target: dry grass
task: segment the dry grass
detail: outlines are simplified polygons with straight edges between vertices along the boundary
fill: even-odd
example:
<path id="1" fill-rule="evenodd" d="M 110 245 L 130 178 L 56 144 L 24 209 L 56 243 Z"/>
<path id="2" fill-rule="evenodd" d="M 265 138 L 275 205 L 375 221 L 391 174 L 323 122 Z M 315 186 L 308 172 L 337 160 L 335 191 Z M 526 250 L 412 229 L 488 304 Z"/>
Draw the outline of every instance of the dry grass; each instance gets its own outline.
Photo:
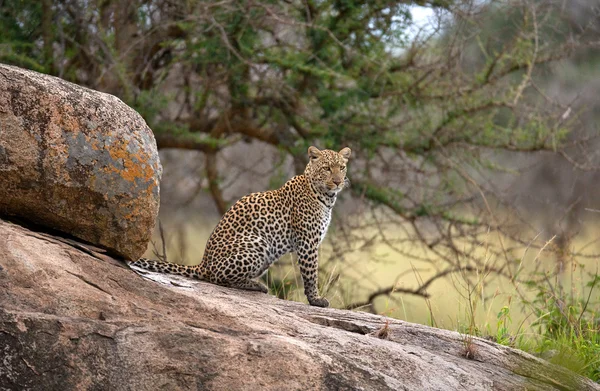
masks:
<path id="1" fill-rule="evenodd" d="M 389 339 L 390 333 L 389 324 L 389 320 L 386 320 L 386 321 L 382 327 L 373 333 L 373 337 L 374 336 L 380 339 L 385 339 L 385 340 Z"/>

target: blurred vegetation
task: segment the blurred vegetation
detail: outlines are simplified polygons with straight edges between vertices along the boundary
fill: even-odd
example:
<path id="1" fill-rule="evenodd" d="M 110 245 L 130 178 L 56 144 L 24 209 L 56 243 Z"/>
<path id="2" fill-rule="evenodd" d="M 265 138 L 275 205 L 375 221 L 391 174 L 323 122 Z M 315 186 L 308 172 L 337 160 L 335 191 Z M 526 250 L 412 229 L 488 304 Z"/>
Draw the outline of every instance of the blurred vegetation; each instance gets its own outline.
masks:
<path id="1" fill-rule="evenodd" d="M 600 64 L 600 10 L 596 1 L 476 0 L 367 1 L 351 0 L 257 1 L 89 0 L 0 0 L 0 61 L 55 75 L 76 83 L 116 95 L 139 111 L 154 131 L 159 149 L 195 150 L 202 169 L 191 171 L 206 178 L 199 186 L 209 194 L 221 214 L 235 199 L 224 196 L 225 181 L 242 181 L 222 168 L 228 150 L 252 141 L 269 145 L 281 155 L 270 173 L 270 184 L 278 186 L 290 176 L 283 164 L 289 158 L 296 173 L 303 172 L 308 145 L 337 149 L 349 145 L 354 152 L 350 168 L 351 191 L 335 217 L 321 265 L 323 289 L 338 296 L 338 306 L 384 312 L 379 302 L 410 296 L 420 297 L 430 309 L 430 324 L 440 326 L 429 304 L 431 285 L 441 278 L 457 282 L 466 310 L 464 333 L 495 335 L 497 341 L 540 353 L 556 350 L 555 360 L 595 379 L 599 378 L 598 273 L 586 273 L 577 297 L 562 276 L 585 260 L 598 258 L 587 243 L 575 248 L 577 210 L 600 210 L 593 200 L 580 201 L 588 188 L 575 186 L 560 203 L 564 214 L 549 211 L 549 202 L 536 209 L 513 196 L 512 181 L 525 168 L 545 164 L 540 155 L 568 164 L 567 176 L 597 177 L 597 119 L 578 89 Z M 376 244 L 383 245 L 400 259 L 408 259 L 416 286 L 376 286 L 360 269 L 362 264 L 348 264 L 351 253 L 377 258 Z M 484 303 L 486 280 L 499 279 L 513 287 L 528 326 L 512 324 L 511 296 L 504 296 L 496 325 L 477 325 L 475 313 Z M 272 289 L 281 297 L 294 298 L 299 279 L 287 268 L 269 273 Z M 557 262 L 548 269 L 527 265 L 527 252 L 537 252 Z M 433 11 L 427 23 L 412 18 L 416 5 Z M 546 185 L 559 187 L 554 174 L 535 171 Z M 430 274 L 423 278 L 413 262 L 429 266 Z M 542 229 L 532 222 L 540 216 L 550 222 Z M 556 89 L 569 90 L 568 97 L 556 93 Z M 536 337 L 523 338 L 525 328 Z"/>

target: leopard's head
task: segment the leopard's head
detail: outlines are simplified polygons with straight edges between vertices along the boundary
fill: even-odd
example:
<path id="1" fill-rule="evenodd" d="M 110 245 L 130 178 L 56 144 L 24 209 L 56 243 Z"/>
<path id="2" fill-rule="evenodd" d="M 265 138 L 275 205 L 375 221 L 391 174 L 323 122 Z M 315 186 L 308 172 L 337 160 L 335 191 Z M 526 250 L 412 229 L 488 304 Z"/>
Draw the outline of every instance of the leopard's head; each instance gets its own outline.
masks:
<path id="1" fill-rule="evenodd" d="M 308 150 L 308 155 L 310 160 L 305 171 L 305 175 L 312 183 L 315 188 L 319 191 L 327 194 L 331 196 L 335 195 L 347 185 L 346 173 L 347 169 L 346 165 L 351 154 L 350 148 L 344 148 L 338 152 L 331 150 L 320 150 L 312 145 Z"/>

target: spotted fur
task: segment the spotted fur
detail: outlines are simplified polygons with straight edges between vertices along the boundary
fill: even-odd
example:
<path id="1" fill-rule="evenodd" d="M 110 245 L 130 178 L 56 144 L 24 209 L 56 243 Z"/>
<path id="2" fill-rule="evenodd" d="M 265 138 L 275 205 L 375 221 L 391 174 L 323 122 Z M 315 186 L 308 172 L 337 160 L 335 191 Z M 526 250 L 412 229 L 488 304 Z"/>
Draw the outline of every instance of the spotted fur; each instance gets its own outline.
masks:
<path id="1" fill-rule="evenodd" d="M 296 252 L 307 298 L 311 305 L 325 307 L 329 305 L 327 299 L 319 296 L 317 288 L 318 248 L 324 238 L 331 220 L 331 212 L 338 194 L 347 183 L 346 174 L 346 164 L 352 151 L 347 147 L 338 152 L 310 147 L 308 153 L 310 160 L 303 174 L 293 177 L 279 189 L 247 195 L 235 203 L 224 215 L 212 233 L 207 243 L 202 261 L 198 266 L 186 266 L 144 259 L 137 260 L 134 265 L 148 270 L 194 277 L 220 285 L 256 291 L 267 292 L 267 287 L 257 279 L 266 272 L 268 268 L 284 254 Z"/>

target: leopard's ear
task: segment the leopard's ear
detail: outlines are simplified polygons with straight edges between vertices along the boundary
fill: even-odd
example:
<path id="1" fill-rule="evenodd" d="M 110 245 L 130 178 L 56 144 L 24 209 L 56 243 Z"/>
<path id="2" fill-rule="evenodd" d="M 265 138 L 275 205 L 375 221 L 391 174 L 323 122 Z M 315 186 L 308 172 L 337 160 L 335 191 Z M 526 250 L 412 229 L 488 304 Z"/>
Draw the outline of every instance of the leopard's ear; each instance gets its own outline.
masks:
<path id="1" fill-rule="evenodd" d="M 339 154 L 347 161 L 349 158 L 351 154 L 351 149 L 347 147 L 346 147 L 339 151 Z"/>
<path id="2" fill-rule="evenodd" d="M 310 146 L 308 150 L 308 155 L 311 161 L 319 159 L 322 155 L 321 151 L 317 148 L 314 146 Z"/>

